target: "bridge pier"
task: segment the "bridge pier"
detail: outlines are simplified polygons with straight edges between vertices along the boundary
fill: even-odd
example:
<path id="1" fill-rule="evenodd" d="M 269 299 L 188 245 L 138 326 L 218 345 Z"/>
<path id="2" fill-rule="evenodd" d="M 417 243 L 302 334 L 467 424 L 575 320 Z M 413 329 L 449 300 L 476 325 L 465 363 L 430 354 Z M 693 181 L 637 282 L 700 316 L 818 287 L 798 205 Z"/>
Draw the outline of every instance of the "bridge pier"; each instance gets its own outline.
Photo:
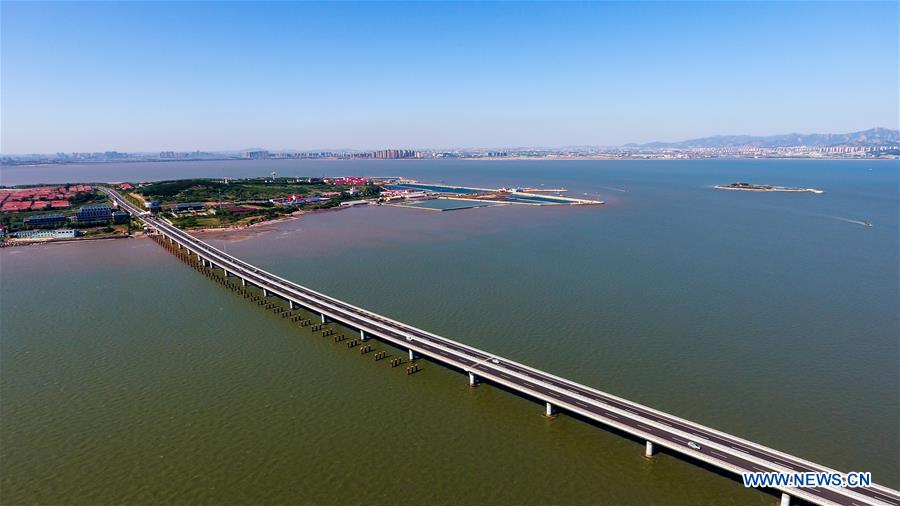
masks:
<path id="1" fill-rule="evenodd" d="M 224 270 L 224 276 L 227 278 L 231 276 L 230 272 L 228 270 Z"/>
<path id="2" fill-rule="evenodd" d="M 264 297 L 269 297 L 275 294 L 269 291 L 265 288 L 262 289 Z"/>
<path id="3" fill-rule="evenodd" d="M 473 372 L 468 372 L 469 382 L 469 386 L 476 386 L 477 384 L 477 378 Z"/>
<path id="4" fill-rule="evenodd" d="M 645 447 L 644 456 L 649 458 L 654 456 L 655 451 L 654 446 L 652 442 L 648 440 L 646 443 Z"/>
<path id="5" fill-rule="evenodd" d="M 554 416 L 556 412 L 554 407 L 550 402 L 546 402 L 545 411 L 545 416 L 550 417 Z"/>
<path id="6" fill-rule="evenodd" d="M 790 504 L 791 496 L 785 492 L 783 492 L 781 496 L 780 505 L 781 506 L 790 506 Z"/>
<path id="7" fill-rule="evenodd" d="M 300 305 L 292 300 L 289 300 L 289 307 L 291 310 L 298 309 L 301 307 Z"/>
<path id="8" fill-rule="evenodd" d="M 413 350 L 409 348 L 408 353 L 409 359 L 410 361 L 415 360 L 416 356 Z"/>
<path id="9" fill-rule="evenodd" d="M 320 313 L 321 321 L 323 324 L 326 323 L 327 323 L 327 317 L 324 313 Z"/>
<path id="10" fill-rule="evenodd" d="M 361 341 L 365 341 L 368 339 L 364 330 L 360 329 L 360 339 Z"/>
<path id="11" fill-rule="evenodd" d="M 241 280 L 242 286 L 246 287 L 247 286 L 247 282 L 245 278 L 241 278 Z"/>

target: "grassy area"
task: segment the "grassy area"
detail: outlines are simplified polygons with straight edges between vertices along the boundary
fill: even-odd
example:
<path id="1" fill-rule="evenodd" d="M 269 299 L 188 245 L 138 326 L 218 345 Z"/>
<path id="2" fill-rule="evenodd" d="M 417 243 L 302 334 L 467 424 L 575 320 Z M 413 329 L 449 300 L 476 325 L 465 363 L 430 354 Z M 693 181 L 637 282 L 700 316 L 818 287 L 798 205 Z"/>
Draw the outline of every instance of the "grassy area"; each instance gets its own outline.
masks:
<path id="1" fill-rule="evenodd" d="M 123 197 L 132 204 L 136 206 L 140 209 L 144 209 L 144 201 L 137 195 L 133 193 L 122 193 Z"/>
<path id="2" fill-rule="evenodd" d="M 164 204 L 191 202 L 225 201 L 230 202 L 259 201 L 294 195 L 315 196 L 325 192 L 337 191 L 342 192 L 350 189 L 350 186 L 324 184 L 319 178 L 277 178 L 274 180 L 254 179 L 232 180 L 227 183 L 218 180 L 206 179 L 192 179 L 156 182 L 142 186 L 135 191 L 147 199 L 156 200 Z"/>
<path id="3" fill-rule="evenodd" d="M 182 229 L 203 228 L 238 227 L 261 221 L 276 219 L 300 209 L 307 210 L 325 209 L 337 206 L 342 202 L 378 196 L 383 188 L 371 184 L 355 186 L 325 184 L 320 178 L 277 178 L 273 179 L 248 179 L 224 181 L 208 179 L 192 179 L 156 182 L 140 186 L 135 191 L 142 199 L 158 201 L 163 207 L 162 213 L 175 225 Z M 284 206 L 272 204 L 269 200 L 294 195 L 305 197 L 320 197 L 324 193 L 339 193 L 339 195 L 328 195 L 326 201 L 310 203 L 299 206 Z M 191 213 L 174 214 L 168 210 L 175 204 L 193 202 L 226 202 L 230 204 Z M 353 196 L 346 192 L 352 188 L 356 189 Z M 242 208 L 241 212 L 232 212 L 234 207 Z"/>
<path id="4" fill-rule="evenodd" d="M 293 212 L 297 208 L 267 205 L 252 206 L 253 211 L 238 213 L 233 213 L 226 207 L 190 214 L 190 213 L 175 215 L 167 213 L 167 218 L 175 225 L 182 229 L 232 227 L 246 225 L 259 221 L 275 219 Z"/>

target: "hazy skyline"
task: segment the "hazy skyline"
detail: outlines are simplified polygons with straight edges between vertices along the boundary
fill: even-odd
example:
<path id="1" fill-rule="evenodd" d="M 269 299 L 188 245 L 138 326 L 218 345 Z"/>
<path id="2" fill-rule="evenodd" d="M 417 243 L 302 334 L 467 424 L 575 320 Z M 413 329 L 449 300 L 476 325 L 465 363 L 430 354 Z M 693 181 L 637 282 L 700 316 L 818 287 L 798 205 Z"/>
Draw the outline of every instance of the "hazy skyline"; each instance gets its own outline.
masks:
<path id="1" fill-rule="evenodd" d="M 24 3 L 3 1 L 1 8 L 0 152 L 225 150 L 259 146 L 274 149 L 499 146 L 617 145 L 630 142 L 671 141 L 721 134 L 771 135 L 792 132 L 848 132 L 876 127 L 898 128 L 898 4 L 894 2 L 814 3 L 421 3 Z"/>

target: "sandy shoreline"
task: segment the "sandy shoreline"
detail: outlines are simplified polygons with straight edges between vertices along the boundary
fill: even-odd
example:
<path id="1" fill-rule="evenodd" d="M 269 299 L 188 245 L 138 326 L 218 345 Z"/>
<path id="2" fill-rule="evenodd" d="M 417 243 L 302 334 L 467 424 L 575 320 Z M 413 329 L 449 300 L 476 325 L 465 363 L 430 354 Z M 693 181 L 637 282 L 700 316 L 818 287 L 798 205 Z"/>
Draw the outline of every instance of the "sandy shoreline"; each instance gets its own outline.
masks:
<path id="1" fill-rule="evenodd" d="M 300 219 L 305 216 L 328 212 L 333 212 L 351 208 L 354 206 L 340 206 L 332 208 L 313 210 L 309 211 L 303 210 L 299 210 L 294 212 L 289 215 L 269 220 L 265 220 L 240 227 L 195 228 L 183 230 L 199 236 L 216 237 L 222 237 L 227 236 L 232 239 L 243 239 L 273 230 L 270 226 Z"/>
<path id="2" fill-rule="evenodd" d="M 205 233 L 212 232 L 217 232 L 240 231 L 256 228 L 267 225 L 298 219 L 304 215 L 310 213 L 310 211 L 295 211 L 289 215 L 269 220 L 263 220 L 243 226 L 237 227 L 223 227 L 201 228 L 195 228 L 183 229 L 187 232 Z"/>

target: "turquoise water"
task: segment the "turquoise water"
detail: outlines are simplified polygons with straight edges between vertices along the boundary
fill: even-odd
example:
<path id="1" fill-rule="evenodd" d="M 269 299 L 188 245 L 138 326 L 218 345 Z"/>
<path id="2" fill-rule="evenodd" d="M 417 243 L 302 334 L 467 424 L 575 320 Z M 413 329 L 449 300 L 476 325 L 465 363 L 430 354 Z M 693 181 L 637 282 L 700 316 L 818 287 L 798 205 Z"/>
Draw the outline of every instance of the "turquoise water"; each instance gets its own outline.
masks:
<path id="1" fill-rule="evenodd" d="M 405 183 L 403 184 L 392 184 L 387 186 L 388 189 L 402 189 L 425 190 L 433 192 L 457 195 L 461 195 L 483 193 L 483 191 L 474 189 L 455 186 L 434 185 L 413 183 Z M 504 195 L 501 200 L 517 203 L 540 204 L 571 204 L 571 201 L 550 196 L 527 195 Z"/>
<path id="2" fill-rule="evenodd" d="M 397 204 L 406 207 L 429 209 L 444 211 L 468 209 L 480 207 L 490 207 L 498 204 L 490 202 L 477 202 L 469 200 L 464 200 L 445 198 L 440 199 L 434 199 Z"/>
<path id="3" fill-rule="evenodd" d="M 205 235 L 213 244 L 290 279 L 426 329 L 842 470 L 871 470 L 877 483 L 900 487 L 898 396 L 898 167 L 896 162 L 776 161 L 642 162 L 417 162 L 277 165 L 278 173 L 383 174 L 481 187 L 547 185 L 608 202 L 605 206 L 504 206 L 439 214 L 378 205 L 324 213 L 247 232 Z M 565 416 L 545 421 L 540 405 L 488 386 L 469 389 L 462 375 L 425 363 L 423 372 L 411 377 L 309 333 L 244 302 L 185 267 L 150 240 L 127 240 L 0 250 L 0 488 L 9 503 L 185 502 L 220 503 L 393 503 L 410 500 L 442 504 L 772 504 L 774 498 L 670 455 L 643 460 L 640 444 Z M 97 166 L 37 168 L 32 181 L 51 180 L 79 169 L 85 179 L 125 179 L 272 172 L 268 163 L 184 164 Z M 710 186 L 738 181 L 821 188 L 824 195 L 716 191 Z M 3 178 L 24 179 L 26 172 L 3 169 Z"/>
<path id="4" fill-rule="evenodd" d="M 505 196 L 505 200 L 513 202 L 527 203 L 544 204 L 571 204 L 571 202 L 566 200 L 547 196 L 535 196 L 513 195 Z"/>
<path id="5" fill-rule="evenodd" d="M 482 190 L 460 187 L 428 184 L 408 183 L 404 183 L 402 184 L 396 184 L 388 185 L 388 189 L 400 189 L 425 190 L 435 192 L 459 195 L 480 193 Z"/>

